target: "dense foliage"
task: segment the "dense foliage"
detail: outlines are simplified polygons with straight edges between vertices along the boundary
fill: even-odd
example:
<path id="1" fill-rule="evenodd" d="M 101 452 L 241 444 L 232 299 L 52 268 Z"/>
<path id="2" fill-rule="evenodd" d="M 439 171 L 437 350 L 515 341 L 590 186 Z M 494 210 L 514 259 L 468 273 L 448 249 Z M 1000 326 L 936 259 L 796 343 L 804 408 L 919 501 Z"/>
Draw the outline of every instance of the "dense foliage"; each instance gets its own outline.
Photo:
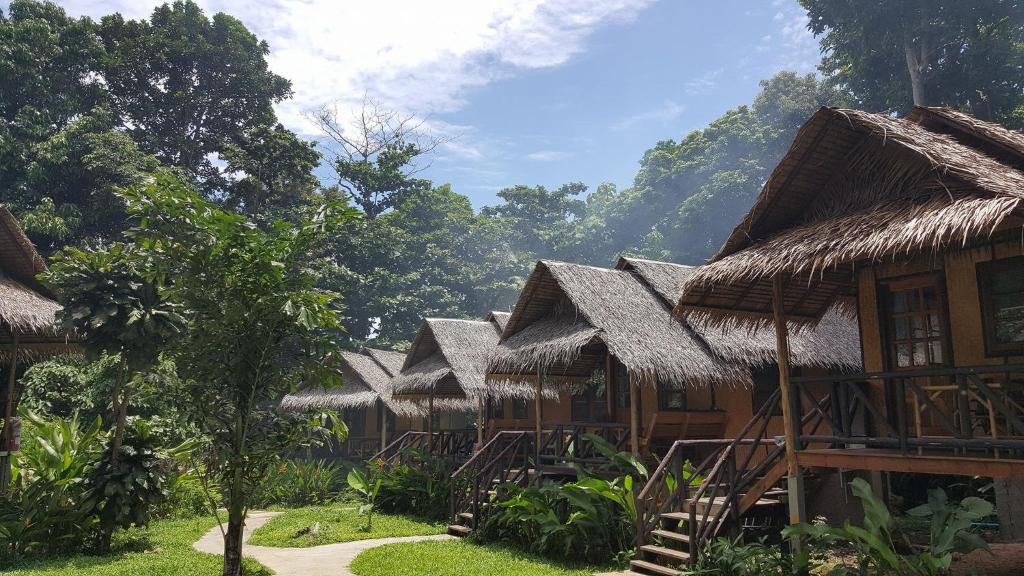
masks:
<path id="1" fill-rule="evenodd" d="M 455 468 L 443 458 L 436 457 L 424 451 L 412 449 L 408 449 L 407 456 L 402 463 L 391 465 L 380 462 L 372 463 L 368 475 L 369 481 L 375 484 L 379 482 L 373 501 L 375 508 L 385 513 L 408 514 L 429 519 L 445 519 L 449 513 L 449 499 L 451 488 L 451 476 Z"/>

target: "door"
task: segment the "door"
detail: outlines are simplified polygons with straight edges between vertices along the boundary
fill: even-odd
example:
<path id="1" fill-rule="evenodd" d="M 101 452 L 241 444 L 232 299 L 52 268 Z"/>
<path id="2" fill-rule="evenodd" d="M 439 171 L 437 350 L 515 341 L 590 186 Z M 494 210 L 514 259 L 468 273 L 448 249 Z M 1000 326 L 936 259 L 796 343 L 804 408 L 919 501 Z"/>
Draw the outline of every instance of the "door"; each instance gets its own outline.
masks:
<path id="1" fill-rule="evenodd" d="M 951 350 L 948 327 L 948 311 L 943 280 L 941 274 L 925 274 L 881 282 L 878 293 L 881 299 L 883 340 L 888 371 L 909 373 L 944 367 L 951 364 Z M 956 405 L 956 385 L 946 376 L 913 376 L 906 379 L 887 382 L 886 391 L 890 422 L 895 427 L 900 425 L 899 411 L 903 413 L 903 424 L 913 436 L 945 436 L 953 432 L 940 427 L 943 419 L 936 409 L 951 418 Z M 901 383 L 905 388 L 902 410 L 898 391 Z"/>

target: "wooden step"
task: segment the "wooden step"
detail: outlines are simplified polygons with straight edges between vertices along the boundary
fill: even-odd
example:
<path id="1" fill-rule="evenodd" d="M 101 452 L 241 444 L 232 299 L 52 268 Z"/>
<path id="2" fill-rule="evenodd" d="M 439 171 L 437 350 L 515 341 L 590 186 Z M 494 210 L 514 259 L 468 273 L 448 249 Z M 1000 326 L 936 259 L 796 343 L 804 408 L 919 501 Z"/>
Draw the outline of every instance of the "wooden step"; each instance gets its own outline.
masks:
<path id="1" fill-rule="evenodd" d="M 637 571 L 643 574 L 647 574 L 652 573 L 661 576 L 680 576 L 684 573 L 679 570 L 643 560 L 630 560 L 630 567 L 631 571 Z"/>
<path id="2" fill-rule="evenodd" d="M 702 514 L 706 509 L 710 508 L 709 516 L 715 514 L 729 503 L 728 498 L 724 496 L 720 496 L 713 498 L 702 498 L 695 502 L 698 514 Z M 772 506 L 782 504 L 778 499 L 766 498 L 761 497 L 750 503 L 750 507 L 757 507 Z M 743 500 L 744 496 L 740 495 L 737 500 Z"/>
<path id="3" fill-rule="evenodd" d="M 640 547 L 641 551 L 671 559 L 680 562 L 689 562 L 690 556 L 688 552 L 670 548 L 654 545 L 645 545 Z"/>
<path id="4" fill-rule="evenodd" d="M 666 539 L 688 544 L 691 537 L 687 534 L 669 530 L 657 529 L 651 531 L 652 536 L 657 536 Z"/>
<path id="5" fill-rule="evenodd" d="M 461 512 L 457 514 L 457 518 L 463 520 L 470 521 L 470 523 L 473 519 L 473 514 L 468 512 Z"/>
<path id="6" fill-rule="evenodd" d="M 448 534 L 459 537 L 463 537 L 467 536 L 472 533 L 472 528 L 462 525 L 455 524 L 457 525 L 449 525 L 448 530 Z"/>
<path id="7" fill-rule="evenodd" d="M 680 521 L 688 518 L 687 514 L 683 512 L 670 512 L 666 513 L 661 513 L 659 518 L 664 519 Z"/>

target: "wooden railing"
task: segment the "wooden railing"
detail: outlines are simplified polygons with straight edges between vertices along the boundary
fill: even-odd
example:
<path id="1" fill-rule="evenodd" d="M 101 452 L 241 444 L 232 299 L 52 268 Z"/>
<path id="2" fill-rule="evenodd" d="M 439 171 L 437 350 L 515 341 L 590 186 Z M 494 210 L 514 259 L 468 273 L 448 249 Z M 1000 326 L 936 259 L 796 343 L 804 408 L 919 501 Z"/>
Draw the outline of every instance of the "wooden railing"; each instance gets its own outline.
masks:
<path id="1" fill-rule="evenodd" d="M 769 424 L 780 402 L 780 393 L 777 389 L 734 439 L 679 440 L 674 443 L 637 498 L 637 548 L 646 544 L 666 513 L 680 511 L 685 514 L 690 561 L 694 562 L 704 545 L 715 537 L 728 519 L 735 522 L 781 479 L 785 470 L 785 445 L 783 439 L 770 437 Z M 822 423 L 822 417 L 813 412 L 801 419 L 802 429 L 815 433 Z M 684 454 L 706 451 L 706 455 L 696 466 L 684 468 Z M 827 397 L 813 403 L 819 408 L 830 401 Z"/>
<path id="2" fill-rule="evenodd" d="M 627 449 L 629 438 L 627 425 L 616 423 L 572 423 L 568 424 L 542 424 L 543 438 L 538 450 L 539 463 L 543 465 L 556 466 L 574 462 L 582 464 L 599 464 L 605 460 L 595 449 L 592 443 L 586 440 L 585 435 L 589 434 L 600 437 L 620 451 Z"/>
<path id="3" fill-rule="evenodd" d="M 498 433 L 451 476 L 450 516 L 453 523 L 459 523 L 458 514 L 469 513 L 469 527 L 474 529 L 483 522 L 489 509 L 487 504 L 500 498 L 501 486 L 511 483 L 521 486 L 527 483 L 533 455 L 533 435 L 525 431 L 503 431 Z"/>
<path id="4" fill-rule="evenodd" d="M 431 433 L 419 431 L 411 431 L 404 433 L 384 448 L 368 459 L 372 462 L 382 462 L 388 466 L 403 463 L 410 452 L 416 450 L 422 451 L 437 457 L 441 457 L 458 462 L 467 460 L 472 454 L 472 450 L 475 439 L 475 432 L 471 430 L 460 430 L 456 431 L 444 431 Z"/>
<path id="5" fill-rule="evenodd" d="M 937 368 L 892 372 L 867 373 L 815 378 L 807 377 L 793 378 L 793 408 L 798 415 L 805 411 L 811 387 L 829 386 L 831 400 L 828 405 L 813 409 L 828 425 L 831 431 L 826 434 L 801 434 L 798 449 L 804 449 L 809 444 L 824 444 L 837 448 L 858 447 L 894 449 L 904 454 L 917 453 L 1019 458 L 1024 457 L 1024 409 L 1020 400 L 1024 395 L 1024 365 L 1004 365 L 955 368 Z M 873 392 L 868 383 L 882 383 Z"/>

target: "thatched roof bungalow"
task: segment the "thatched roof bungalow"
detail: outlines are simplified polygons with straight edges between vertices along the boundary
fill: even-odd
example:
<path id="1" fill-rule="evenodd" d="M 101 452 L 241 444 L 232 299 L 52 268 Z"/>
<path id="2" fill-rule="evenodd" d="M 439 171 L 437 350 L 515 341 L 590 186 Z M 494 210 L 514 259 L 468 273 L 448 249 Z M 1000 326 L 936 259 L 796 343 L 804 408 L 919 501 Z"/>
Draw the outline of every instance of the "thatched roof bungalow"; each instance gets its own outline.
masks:
<path id="1" fill-rule="evenodd" d="M 785 421 L 787 475 L 797 479 L 803 467 L 1024 478 L 1024 462 L 1002 450 L 1024 450 L 1024 417 L 1019 402 L 1024 376 L 1024 247 L 1024 135 L 951 109 L 918 107 L 906 119 L 857 111 L 822 108 L 805 123 L 748 213 L 715 256 L 686 279 L 675 313 L 688 321 L 775 326 Z M 838 410 L 837 430 L 811 437 L 799 426 L 804 408 L 791 400 L 820 380 L 790 373 L 785 362 L 800 337 L 792 327 L 823 325 L 837 306 L 857 313 L 864 371 L 830 383 L 836 391 L 830 410 Z M 789 499 L 799 520 L 802 491 L 796 488 Z M 1024 507 L 1003 504 L 999 510 L 1022 515 Z"/>

